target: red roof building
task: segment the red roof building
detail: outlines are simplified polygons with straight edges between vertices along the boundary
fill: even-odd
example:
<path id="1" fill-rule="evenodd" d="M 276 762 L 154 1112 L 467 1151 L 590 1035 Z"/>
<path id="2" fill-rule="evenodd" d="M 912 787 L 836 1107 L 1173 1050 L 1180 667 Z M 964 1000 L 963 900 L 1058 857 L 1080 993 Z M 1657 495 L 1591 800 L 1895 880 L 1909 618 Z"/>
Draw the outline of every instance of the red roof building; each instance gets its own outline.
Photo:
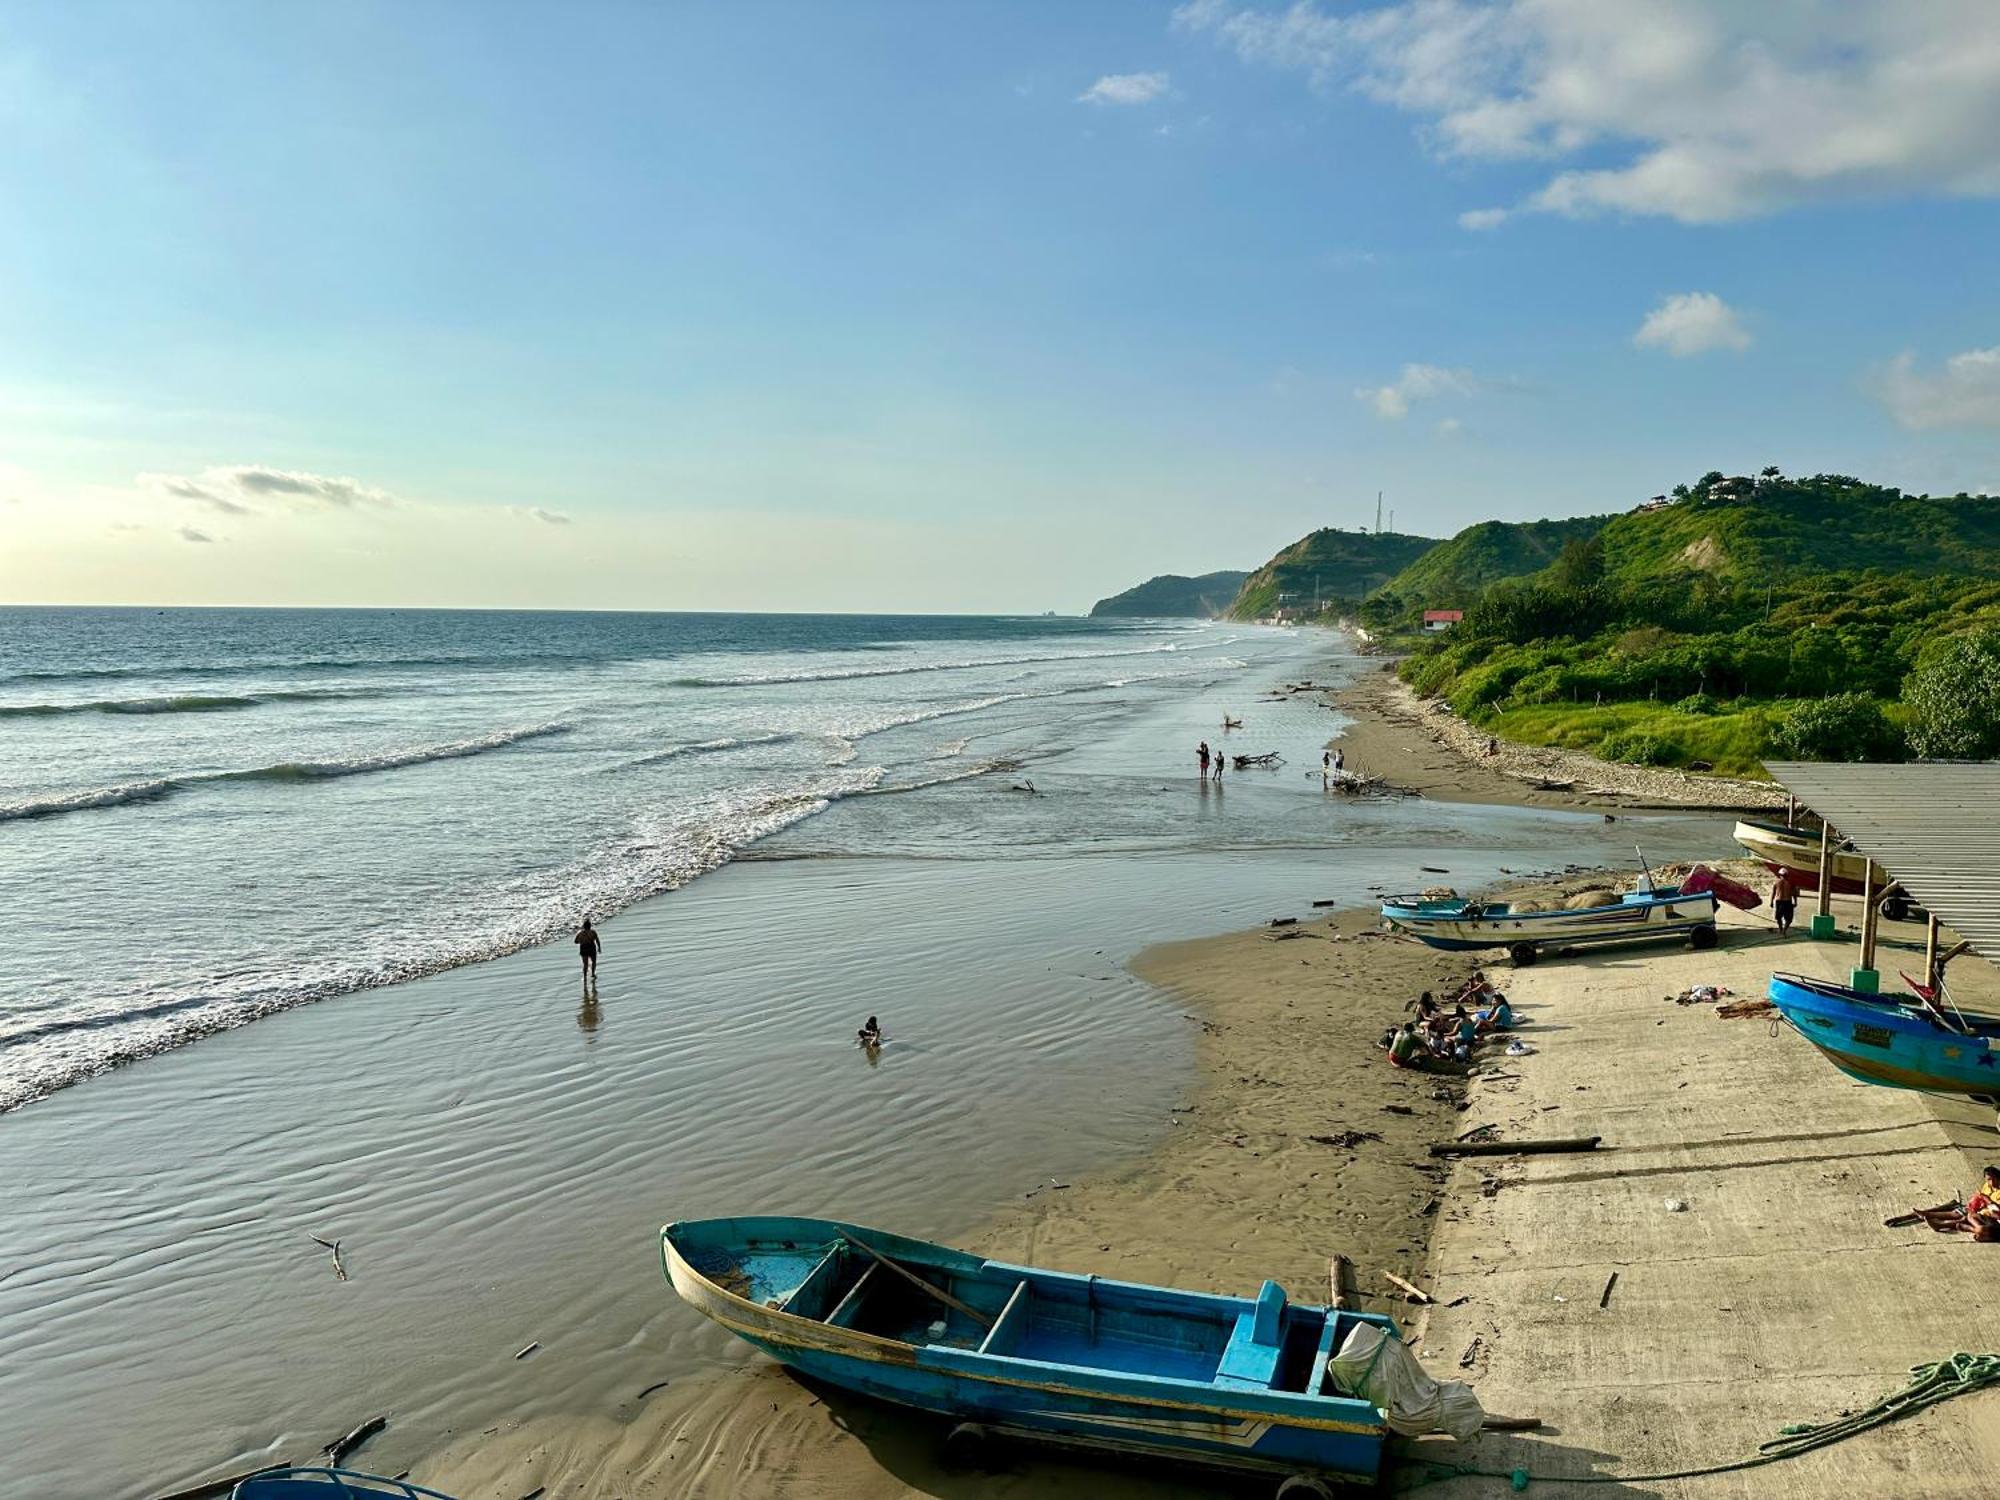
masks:
<path id="1" fill-rule="evenodd" d="M 1462 621 L 1464 611 L 1453 609 L 1441 609 L 1439 610 L 1425 610 L 1423 617 L 1423 629 L 1428 632 L 1446 631 Z"/>

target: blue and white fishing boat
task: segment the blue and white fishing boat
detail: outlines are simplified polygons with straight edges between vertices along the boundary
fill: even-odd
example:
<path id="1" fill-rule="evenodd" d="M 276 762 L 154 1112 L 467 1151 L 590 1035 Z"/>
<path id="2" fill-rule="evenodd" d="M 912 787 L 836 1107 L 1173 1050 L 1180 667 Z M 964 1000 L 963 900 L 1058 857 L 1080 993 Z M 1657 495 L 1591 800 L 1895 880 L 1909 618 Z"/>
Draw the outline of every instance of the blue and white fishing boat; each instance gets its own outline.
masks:
<path id="1" fill-rule="evenodd" d="M 1943 1008 L 1917 995 L 1863 993 L 1835 983 L 1779 972 L 1771 977 L 1768 995 L 1792 1026 L 1844 1073 L 1868 1083 L 1940 1094 L 1965 1096 L 2000 1105 L 2000 1019 Z"/>
<path id="2" fill-rule="evenodd" d="M 230 1500 L 453 1500 L 437 1491 L 403 1481 L 335 1467 L 284 1467 L 244 1478 L 231 1491 Z"/>
<path id="3" fill-rule="evenodd" d="M 701 1312 L 802 1374 L 866 1395 L 956 1420 L 956 1437 L 995 1435 L 1118 1454 L 1164 1457 L 1281 1477 L 1281 1495 L 1324 1493 L 1320 1475 L 1372 1483 L 1378 1473 L 1386 1429 L 1381 1410 L 1330 1388 L 1328 1364 L 1352 1330 L 1370 1324 L 1396 1339 L 1393 1322 L 1379 1315 L 1292 1304 L 1273 1281 L 1254 1299 L 1187 1292 L 991 1261 L 932 1243 L 834 1221 L 785 1217 L 744 1217 L 670 1223 L 661 1231 L 664 1269 L 677 1293 Z"/>
<path id="4" fill-rule="evenodd" d="M 1532 965 L 1542 950 L 1657 937 L 1681 937 L 1697 948 L 1712 948 L 1717 940 L 1715 891 L 1688 892 L 1672 885 L 1654 887 L 1649 883 L 1604 905 L 1547 910 L 1524 910 L 1506 902 L 1484 902 L 1453 896 L 1438 899 L 1413 894 L 1385 898 L 1380 911 L 1385 922 L 1432 947 L 1449 950 L 1507 949 L 1516 966 Z"/>

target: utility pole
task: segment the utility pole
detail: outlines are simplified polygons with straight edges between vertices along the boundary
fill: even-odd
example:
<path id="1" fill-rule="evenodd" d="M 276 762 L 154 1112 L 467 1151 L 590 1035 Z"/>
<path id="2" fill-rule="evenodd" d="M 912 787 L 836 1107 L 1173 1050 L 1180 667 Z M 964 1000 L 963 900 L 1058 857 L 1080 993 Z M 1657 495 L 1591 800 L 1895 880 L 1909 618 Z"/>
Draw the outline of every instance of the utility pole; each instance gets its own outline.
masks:
<path id="1" fill-rule="evenodd" d="M 1380 536 L 1382 529 L 1382 492 L 1378 490 L 1376 515 L 1375 520 L 1375 533 Z"/>

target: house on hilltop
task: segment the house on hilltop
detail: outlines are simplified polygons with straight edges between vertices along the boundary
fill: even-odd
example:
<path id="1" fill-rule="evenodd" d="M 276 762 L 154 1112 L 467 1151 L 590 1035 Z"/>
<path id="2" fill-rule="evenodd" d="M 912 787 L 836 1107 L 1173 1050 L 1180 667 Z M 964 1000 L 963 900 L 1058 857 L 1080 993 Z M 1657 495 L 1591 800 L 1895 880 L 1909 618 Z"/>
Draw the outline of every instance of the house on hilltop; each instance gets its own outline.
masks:
<path id="1" fill-rule="evenodd" d="M 1464 611 L 1455 609 L 1435 609 L 1425 611 L 1423 617 L 1423 630 L 1428 633 L 1437 633 L 1449 630 L 1462 621 Z"/>

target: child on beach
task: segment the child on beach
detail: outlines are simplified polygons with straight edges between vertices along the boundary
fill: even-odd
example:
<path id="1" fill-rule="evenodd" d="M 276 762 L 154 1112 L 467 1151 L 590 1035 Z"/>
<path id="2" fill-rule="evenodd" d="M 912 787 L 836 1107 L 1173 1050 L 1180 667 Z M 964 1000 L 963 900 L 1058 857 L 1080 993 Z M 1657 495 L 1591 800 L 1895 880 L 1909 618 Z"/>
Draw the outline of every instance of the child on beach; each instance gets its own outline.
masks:
<path id="1" fill-rule="evenodd" d="M 857 1044 L 863 1048 L 870 1049 L 880 1046 L 883 1040 L 883 1034 L 876 1016 L 870 1015 L 863 1026 L 857 1033 Z"/>
<path id="2" fill-rule="evenodd" d="M 601 948 L 601 939 L 590 918 L 586 915 L 573 940 L 579 949 L 585 985 L 590 987 L 595 982 L 598 955 Z"/>

